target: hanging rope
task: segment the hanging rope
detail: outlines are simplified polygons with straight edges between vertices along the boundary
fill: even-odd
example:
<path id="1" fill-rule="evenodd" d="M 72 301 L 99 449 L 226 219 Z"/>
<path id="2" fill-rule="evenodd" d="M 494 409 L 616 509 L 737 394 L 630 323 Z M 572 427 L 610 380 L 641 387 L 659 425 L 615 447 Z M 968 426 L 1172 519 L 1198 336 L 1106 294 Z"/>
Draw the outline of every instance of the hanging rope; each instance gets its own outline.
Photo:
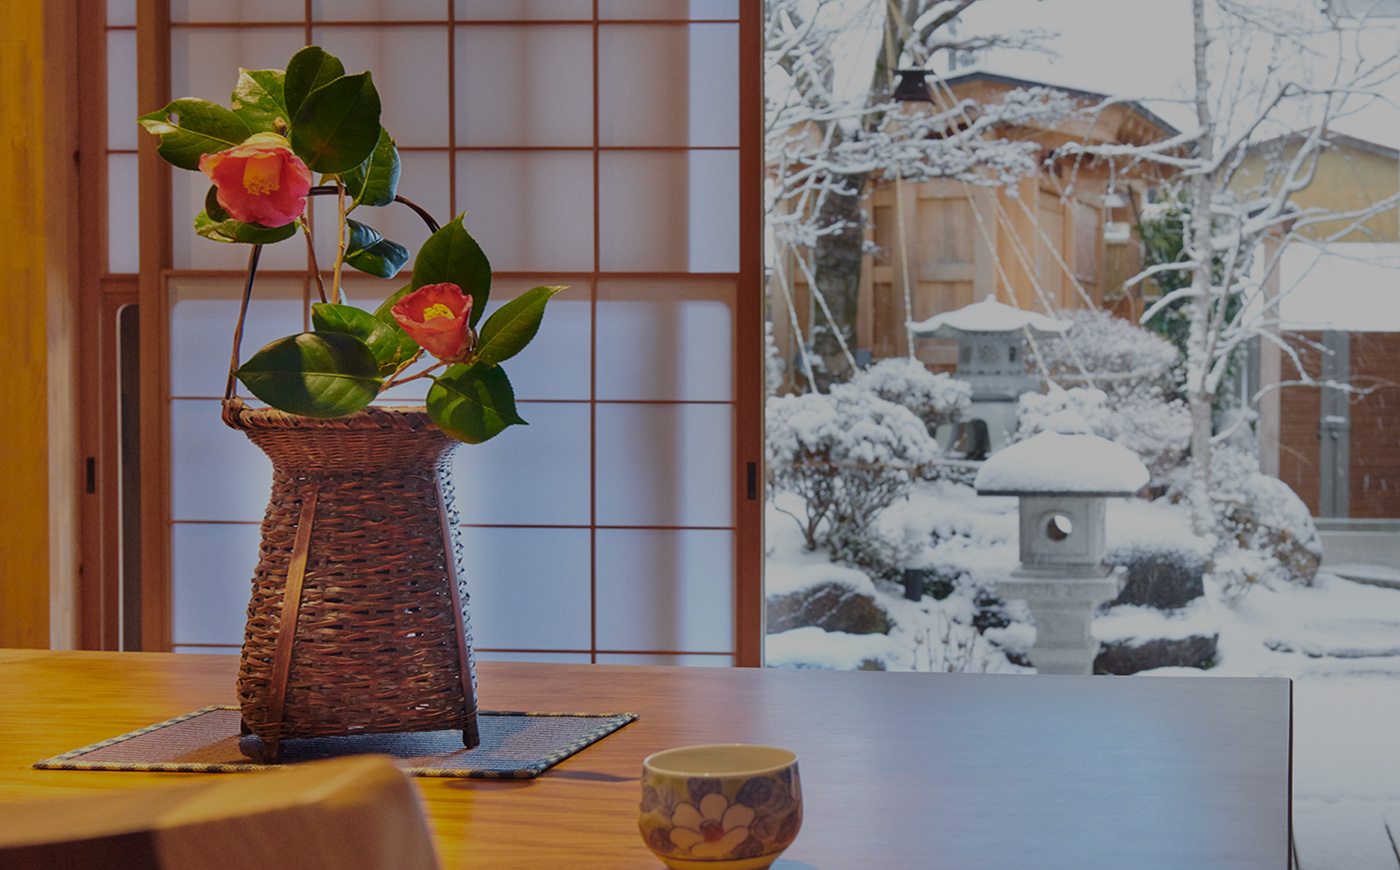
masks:
<path id="1" fill-rule="evenodd" d="M 842 351 L 850 367 L 854 370 L 856 366 L 855 360 L 840 329 L 838 328 L 824 297 L 817 285 L 812 268 L 803 257 L 795 256 L 795 260 L 801 268 L 814 298 L 825 316 Z"/>
<path id="2" fill-rule="evenodd" d="M 782 265 L 786 257 L 785 253 L 781 252 L 775 259 L 775 270 L 779 278 L 779 282 L 790 318 L 791 324 L 797 339 L 798 356 L 802 364 L 809 391 L 816 392 L 814 372 L 806 348 L 801 327 L 793 298 L 793 293 L 790 286 L 790 279 Z"/>

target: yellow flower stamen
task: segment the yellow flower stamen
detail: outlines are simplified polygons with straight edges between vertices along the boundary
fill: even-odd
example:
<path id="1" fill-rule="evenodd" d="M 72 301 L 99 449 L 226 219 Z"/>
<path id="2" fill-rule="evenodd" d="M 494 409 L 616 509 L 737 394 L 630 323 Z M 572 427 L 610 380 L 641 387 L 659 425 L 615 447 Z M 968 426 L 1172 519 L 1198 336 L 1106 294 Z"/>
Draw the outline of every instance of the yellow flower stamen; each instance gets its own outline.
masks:
<path id="1" fill-rule="evenodd" d="M 449 307 L 443 303 L 436 303 L 424 309 L 422 318 L 423 322 L 442 317 L 451 318 L 453 314 Z"/>
<path id="2" fill-rule="evenodd" d="M 279 156 L 255 156 L 247 158 L 244 169 L 243 184 L 246 193 L 253 195 L 266 195 L 279 189 L 279 177 L 283 162 Z"/>

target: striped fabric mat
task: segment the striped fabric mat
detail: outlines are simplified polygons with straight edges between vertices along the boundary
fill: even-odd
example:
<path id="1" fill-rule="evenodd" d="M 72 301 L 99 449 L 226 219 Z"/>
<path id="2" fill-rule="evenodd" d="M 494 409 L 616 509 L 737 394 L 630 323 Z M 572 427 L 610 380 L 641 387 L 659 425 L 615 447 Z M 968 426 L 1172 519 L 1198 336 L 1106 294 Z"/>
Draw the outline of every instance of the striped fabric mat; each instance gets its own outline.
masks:
<path id="1" fill-rule="evenodd" d="M 288 739 L 283 742 L 284 764 L 356 754 L 387 754 L 403 760 L 405 772 L 418 776 L 529 779 L 638 718 L 633 713 L 581 714 L 481 711 L 478 716 L 481 744 L 470 750 L 462 748 L 460 731 L 412 732 L 335 737 Z M 34 763 L 37 769 L 235 772 L 267 769 L 275 766 L 250 762 L 239 750 L 240 712 L 235 706 L 211 706 Z"/>

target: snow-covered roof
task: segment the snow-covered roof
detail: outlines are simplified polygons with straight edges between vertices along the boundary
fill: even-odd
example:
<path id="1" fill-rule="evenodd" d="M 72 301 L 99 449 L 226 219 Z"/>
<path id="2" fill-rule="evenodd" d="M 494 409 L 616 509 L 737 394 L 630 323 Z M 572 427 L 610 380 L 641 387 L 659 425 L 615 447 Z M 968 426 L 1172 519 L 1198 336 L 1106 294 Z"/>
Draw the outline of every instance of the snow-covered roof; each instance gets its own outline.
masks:
<path id="1" fill-rule="evenodd" d="M 1126 447 L 1092 434 L 1081 416 L 1064 410 L 1049 418 L 1046 430 L 1026 440 L 1004 448 L 986 460 L 973 483 L 980 495 L 1060 494 L 1115 496 L 1131 495 L 1149 482 L 1149 472 L 1136 455 Z"/>
<path id="2" fill-rule="evenodd" d="M 1039 332 L 1053 332 L 1062 333 L 1072 326 L 1071 321 L 1058 319 L 998 302 L 991 294 L 984 299 L 957 310 L 936 315 L 922 321 L 911 323 L 910 328 L 915 335 L 942 338 L 957 338 L 960 333 L 971 332 L 1009 332 L 1028 327 Z"/>
<path id="3" fill-rule="evenodd" d="M 968 81 L 980 80 L 1007 85 L 1018 88 L 1046 87 L 1062 91 L 1072 96 L 1082 98 L 1096 102 L 1101 102 L 1111 99 L 1109 95 L 1042 81 L 1026 79 L 979 68 L 960 69 L 958 73 L 944 78 L 943 83 L 950 88 Z M 1132 100 L 1119 100 L 1123 105 L 1142 116 L 1146 120 L 1161 129 L 1164 139 L 1180 135 L 1180 131 L 1156 114 L 1145 107 L 1141 102 Z"/>

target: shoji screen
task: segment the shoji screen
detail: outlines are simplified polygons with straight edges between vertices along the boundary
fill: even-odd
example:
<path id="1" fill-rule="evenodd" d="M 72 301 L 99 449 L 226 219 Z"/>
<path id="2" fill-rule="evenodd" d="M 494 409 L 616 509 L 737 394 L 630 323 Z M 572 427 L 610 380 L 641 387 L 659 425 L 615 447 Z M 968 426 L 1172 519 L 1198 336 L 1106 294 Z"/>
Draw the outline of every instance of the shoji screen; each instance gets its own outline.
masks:
<path id="1" fill-rule="evenodd" d="M 737 340 L 741 287 L 741 213 L 741 157 L 759 144 L 740 145 L 740 1 L 720 0 L 312 0 L 304 5 L 277 0 L 179 0 L 170 6 L 171 95 L 226 96 L 238 68 L 281 67 L 299 46 L 314 42 L 342 58 L 349 73 L 371 68 L 404 163 L 400 192 L 444 220 L 461 211 L 497 269 L 491 308 L 536 284 L 569 284 L 551 303 L 539 337 L 509 368 L 527 427 L 514 427 L 487 444 L 460 448 L 455 463 L 476 643 L 483 658 L 730 665 L 736 662 L 736 567 L 742 499 L 736 431 L 741 416 Z M 176 171 L 172 191 L 172 269 L 164 273 L 169 335 L 170 528 L 174 647 L 178 651 L 230 651 L 238 645 L 271 471 L 259 452 L 219 422 L 218 409 L 247 249 L 197 239 L 190 228 L 207 188 L 202 175 Z M 244 352 L 295 329 L 309 297 L 304 247 L 290 241 L 265 250 Z M 386 235 L 416 250 L 427 230 L 404 209 L 375 222 Z M 352 300 L 376 302 L 398 285 L 366 279 L 350 285 Z M 386 396 L 389 404 L 421 402 L 422 392 Z M 321 263 L 329 262 L 332 234 L 321 231 Z M 319 203 L 312 220 L 328 226 L 332 214 Z"/>

